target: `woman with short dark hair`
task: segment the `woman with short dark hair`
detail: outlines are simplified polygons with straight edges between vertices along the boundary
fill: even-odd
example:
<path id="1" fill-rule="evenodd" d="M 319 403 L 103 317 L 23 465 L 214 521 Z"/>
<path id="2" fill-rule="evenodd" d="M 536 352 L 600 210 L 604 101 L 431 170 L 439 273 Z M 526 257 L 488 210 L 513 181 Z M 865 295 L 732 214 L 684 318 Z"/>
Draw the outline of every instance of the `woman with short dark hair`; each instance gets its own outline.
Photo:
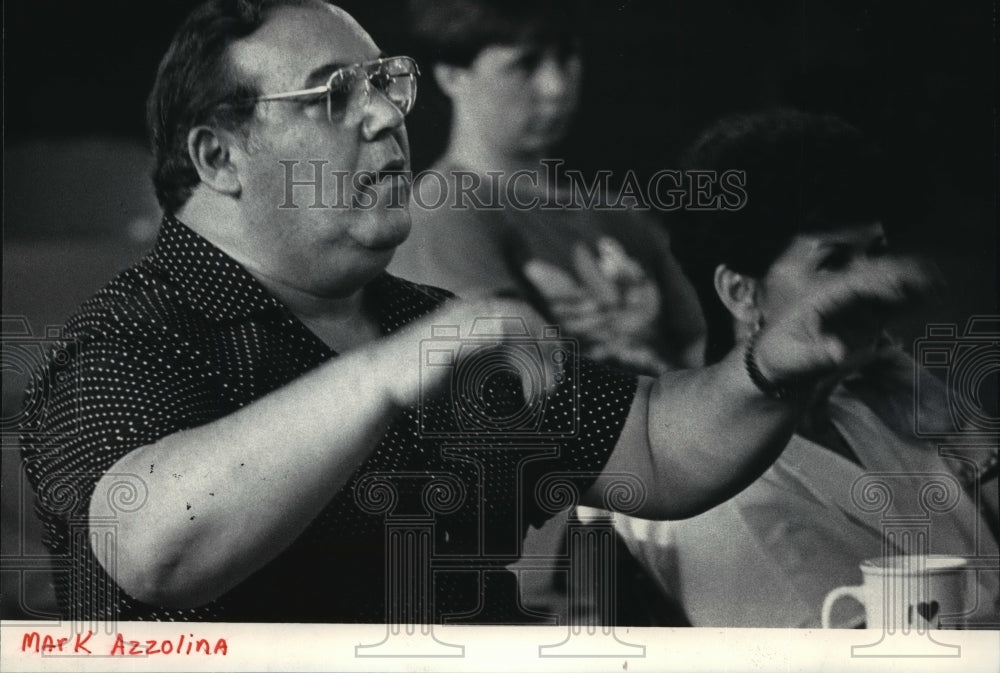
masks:
<path id="1" fill-rule="evenodd" d="M 920 406 L 915 406 L 914 363 L 880 330 L 884 314 L 857 312 L 850 317 L 861 355 L 845 363 L 820 385 L 800 389 L 795 381 L 778 381 L 751 366 L 757 333 L 849 270 L 887 253 L 881 155 L 858 130 L 838 118 L 785 110 L 726 118 L 709 129 L 694 144 L 685 163 L 691 168 L 714 170 L 741 169 L 746 173 L 747 204 L 740 210 L 686 213 L 673 235 L 678 257 L 699 294 L 708 325 L 707 360 L 714 363 L 735 346 L 742 346 L 754 380 L 773 396 L 796 397 L 809 409 L 778 461 L 763 476 L 731 500 L 693 519 L 656 523 L 620 516 L 615 523 L 630 550 L 671 600 L 681 605 L 693 626 L 818 627 L 824 596 L 836 586 L 861 583 L 860 561 L 899 551 L 884 533 L 882 513 L 872 513 L 852 498 L 852 487 L 866 474 L 891 473 L 895 512 L 903 516 L 930 482 L 954 486 L 955 508 L 928 514 L 930 553 L 996 556 L 997 489 L 980 487 L 977 479 L 990 459 L 984 451 L 942 459 L 937 444 L 915 435 L 917 416 L 947 431 L 947 402 L 942 385 L 922 371 Z M 979 572 L 979 605 L 964 626 L 996 627 L 998 592 L 997 572 Z M 833 622 L 838 627 L 860 626 L 864 610 L 851 601 L 838 601 Z M 953 473 L 959 481 L 938 478 Z"/>

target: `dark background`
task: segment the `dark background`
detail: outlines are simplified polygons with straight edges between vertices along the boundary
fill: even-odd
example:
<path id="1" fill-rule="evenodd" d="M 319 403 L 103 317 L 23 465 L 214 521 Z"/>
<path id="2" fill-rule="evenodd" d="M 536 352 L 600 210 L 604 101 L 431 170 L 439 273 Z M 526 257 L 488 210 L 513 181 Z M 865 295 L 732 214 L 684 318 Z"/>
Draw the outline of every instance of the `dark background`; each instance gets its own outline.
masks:
<path id="1" fill-rule="evenodd" d="M 585 88 L 580 114 L 562 153 L 570 165 L 584 170 L 609 169 L 619 176 L 633 168 L 642 177 L 673 165 L 675 153 L 702 127 L 721 114 L 781 104 L 840 114 L 878 139 L 893 160 L 884 181 L 896 207 L 887 226 L 894 246 L 925 251 L 939 264 L 948 283 L 942 299 L 901 329 L 908 339 L 921 335 L 927 322 L 957 322 L 960 329 L 971 315 L 998 313 L 995 122 L 996 88 L 995 6 L 988 1 L 878 2 L 871 0 L 637 0 L 578 3 L 587 23 Z M 17 0 L 5 3 L 4 164 L 5 173 L 3 314 L 25 318 L 3 326 L 42 335 L 45 325 L 58 325 L 81 300 L 147 248 L 159 216 L 151 192 L 143 116 L 145 96 L 174 29 L 195 2 Z M 45 563 L 10 439 L 5 436 L 3 458 L 3 617 L 43 616 L 49 601 Z M 407 52 L 406 24 L 399 0 L 343 2 L 388 53 Z M 425 168 L 442 148 L 448 124 L 439 100 L 424 94 L 409 122 L 415 169 Z M 23 387 L 23 371 L 3 371 L 5 424 Z M 23 600 L 11 600 L 24 587 Z"/>
<path id="2" fill-rule="evenodd" d="M 749 4 L 731 0 L 622 0 L 578 3 L 587 20 L 585 92 L 578 121 L 562 153 L 570 164 L 583 169 L 609 168 L 619 175 L 631 168 L 646 176 L 671 164 L 675 152 L 703 126 L 724 113 L 781 104 L 842 115 L 877 138 L 893 157 L 895 169 L 884 186 L 899 196 L 890 226 L 895 244 L 934 251 L 961 292 L 954 293 L 954 316 L 996 311 L 995 124 L 996 81 L 995 10 L 991 2 L 874 2 L 870 0 L 766 0 Z M 25 146 L 55 139 L 72 141 L 104 135 L 144 147 L 143 103 L 158 62 L 179 20 L 196 2 L 169 2 L 25 0 L 5 4 L 5 145 L 19 162 Z M 388 52 L 407 51 L 406 24 L 399 0 L 343 2 Z M 424 95 L 410 121 L 415 170 L 426 166 L 442 147 L 447 124 L 434 97 Z M 111 222 L 74 222 L 67 201 L 62 217 L 40 223 L 36 217 L 16 217 L 5 225 L 6 237 L 38 237 L 54 230 L 84 234 L 113 227 Z M 74 190 L 32 171 L 28 211 Z M 13 215 L 22 215 L 23 190 L 7 188 Z M 20 166 L 5 160 L 8 176 L 17 179 Z M 30 151 L 32 167 L 46 158 Z"/>

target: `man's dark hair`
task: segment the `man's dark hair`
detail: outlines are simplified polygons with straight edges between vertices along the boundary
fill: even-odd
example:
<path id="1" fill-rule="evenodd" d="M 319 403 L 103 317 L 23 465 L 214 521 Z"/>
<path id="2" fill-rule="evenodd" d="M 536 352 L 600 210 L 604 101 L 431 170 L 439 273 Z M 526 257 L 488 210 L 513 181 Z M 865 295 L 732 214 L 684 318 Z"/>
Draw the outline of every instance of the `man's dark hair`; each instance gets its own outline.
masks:
<path id="1" fill-rule="evenodd" d="M 158 200 L 165 212 L 174 213 L 186 202 L 200 179 L 188 154 L 187 137 L 190 129 L 202 123 L 230 129 L 240 128 L 253 114 L 253 105 L 247 102 L 260 93 L 253 83 L 240 81 L 231 67 L 227 54 L 228 47 L 235 41 L 250 35 L 263 25 L 271 11 L 278 7 L 321 4 L 321 0 L 209 0 L 191 13 L 180 27 L 160 64 L 155 82 L 147 102 L 147 118 L 155 161 L 153 181 Z"/>
<path id="2" fill-rule="evenodd" d="M 427 61 L 468 67 L 484 47 L 501 44 L 525 44 L 554 45 L 570 49 L 575 47 L 582 31 L 580 3 L 567 0 L 409 0 L 409 10 L 414 51 Z"/>
<path id="3" fill-rule="evenodd" d="M 678 258 L 699 294 L 708 327 L 707 360 L 714 363 L 734 346 L 732 318 L 717 296 L 714 285 L 714 272 L 720 263 L 741 274 L 760 279 L 789 246 L 796 234 L 823 231 L 880 219 L 884 213 L 885 173 L 882 153 L 854 127 L 838 117 L 784 109 L 733 116 L 718 121 L 700 135 L 687 152 L 682 162 L 683 168 L 722 171 L 733 169 L 746 171 L 746 203 L 739 211 L 683 212 L 672 229 L 673 245 Z"/>

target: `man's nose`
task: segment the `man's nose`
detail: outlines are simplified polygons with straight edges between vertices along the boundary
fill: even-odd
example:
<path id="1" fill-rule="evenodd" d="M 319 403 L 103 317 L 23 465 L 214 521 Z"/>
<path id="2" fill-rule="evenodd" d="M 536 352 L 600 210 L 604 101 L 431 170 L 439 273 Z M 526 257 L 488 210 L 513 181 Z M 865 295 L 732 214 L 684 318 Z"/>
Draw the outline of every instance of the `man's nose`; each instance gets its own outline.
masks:
<path id="1" fill-rule="evenodd" d="M 537 92 L 543 96 L 551 98 L 559 98 L 568 95 L 575 85 L 578 75 L 579 65 L 575 56 L 565 60 L 554 54 L 549 54 L 543 58 L 536 71 L 533 82 Z"/>
<path id="2" fill-rule="evenodd" d="M 373 140 L 386 131 L 395 129 L 403 125 L 404 117 L 402 112 L 385 94 L 374 87 L 371 87 L 370 96 L 364 111 L 364 116 L 362 122 L 362 131 L 366 140 Z"/>

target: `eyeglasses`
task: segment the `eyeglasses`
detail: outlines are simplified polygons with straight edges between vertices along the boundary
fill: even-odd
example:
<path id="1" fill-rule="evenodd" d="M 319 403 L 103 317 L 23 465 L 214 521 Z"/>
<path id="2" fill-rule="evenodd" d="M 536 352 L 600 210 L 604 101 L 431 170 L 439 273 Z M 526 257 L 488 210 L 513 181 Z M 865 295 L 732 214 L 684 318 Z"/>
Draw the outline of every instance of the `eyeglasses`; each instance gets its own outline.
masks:
<path id="1" fill-rule="evenodd" d="M 333 72 L 325 85 L 308 89 L 264 95 L 253 100 L 257 102 L 288 100 L 326 96 L 328 118 L 331 123 L 344 118 L 349 110 L 361 110 L 370 102 L 373 89 L 385 96 L 404 116 L 412 110 L 416 97 L 419 69 L 415 60 L 407 56 L 394 56 L 342 67 Z"/>

